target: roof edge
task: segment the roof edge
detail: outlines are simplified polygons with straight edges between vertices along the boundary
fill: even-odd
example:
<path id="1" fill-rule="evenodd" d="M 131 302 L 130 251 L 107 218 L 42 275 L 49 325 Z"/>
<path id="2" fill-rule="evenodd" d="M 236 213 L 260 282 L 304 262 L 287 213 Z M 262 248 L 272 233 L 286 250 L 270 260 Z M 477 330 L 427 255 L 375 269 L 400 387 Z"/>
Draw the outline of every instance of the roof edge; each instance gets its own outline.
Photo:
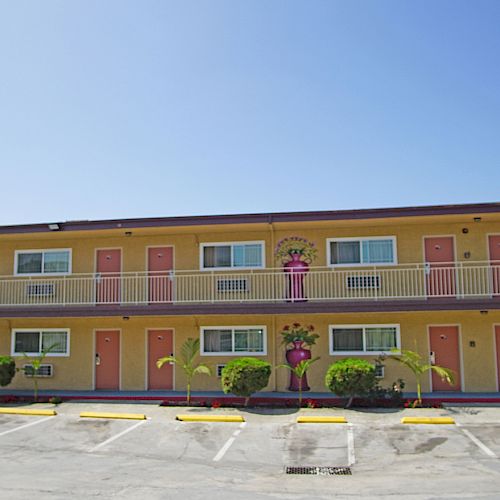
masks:
<path id="1" fill-rule="evenodd" d="M 277 212 L 265 213 L 183 216 L 121 219 L 72 221 L 0 226 L 0 234 L 10 234 L 52 232 L 48 225 L 57 224 L 60 228 L 56 231 L 76 231 L 118 229 L 129 229 L 151 227 L 175 227 L 205 225 L 243 224 L 320 221 L 352 220 L 385 218 L 470 214 L 500 213 L 500 203 L 496 202 L 484 203 L 440 205 L 405 207 L 364 209 L 355 209 L 328 211 Z"/>

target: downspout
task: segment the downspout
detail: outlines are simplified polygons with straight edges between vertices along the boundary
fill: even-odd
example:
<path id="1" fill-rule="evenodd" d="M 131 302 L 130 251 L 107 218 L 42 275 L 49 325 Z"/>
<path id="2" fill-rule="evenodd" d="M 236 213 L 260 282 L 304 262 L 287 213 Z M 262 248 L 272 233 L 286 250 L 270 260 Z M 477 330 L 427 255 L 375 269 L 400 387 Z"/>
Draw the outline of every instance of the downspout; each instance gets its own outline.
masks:
<path id="1" fill-rule="evenodd" d="M 272 324 L 271 333 L 273 340 L 272 346 L 273 344 L 272 364 L 273 368 L 272 377 L 272 388 L 273 392 L 277 392 L 277 371 L 275 368 L 277 365 L 277 353 L 278 345 L 277 347 L 276 324 L 276 315 L 273 315 L 272 320 Z M 271 251 L 272 267 L 274 267 L 274 258 L 275 238 L 274 227 L 272 219 L 272 215 L 269 215 L 268 224 L 269 224 L 270 234 Z"/>
<path id="2" fill-rule="evenodd" d="M 273 346 L 273 357 L 272 361 L 273 371 L 273 392 L 277 392 L 277 372 L 276 368 L 277 364 L 277 347 L 276 324 L 276 317 L 277 316 L 273 315 L 272 324 Z"/>

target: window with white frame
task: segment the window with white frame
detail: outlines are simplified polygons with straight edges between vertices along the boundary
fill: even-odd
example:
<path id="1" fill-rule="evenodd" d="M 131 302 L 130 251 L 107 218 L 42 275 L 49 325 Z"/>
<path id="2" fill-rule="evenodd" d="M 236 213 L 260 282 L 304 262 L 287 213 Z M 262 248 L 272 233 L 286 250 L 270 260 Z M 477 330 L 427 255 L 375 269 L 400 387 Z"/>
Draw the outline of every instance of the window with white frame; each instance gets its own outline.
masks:
<path id="1" fill-rule="evenodd" d="M 330 325 L 330 333 L 329 337 L 330 351 L 330 355 L 345 354 L 380 354 L 384 353 L 391 354 L 392 349 L 400 349 L 400 329 L 399 325 Z"/>
<path id="2" fill-rule="evenodd" d="M 384 265 L 397 264 L 396 245 L 396 238 L 392 236 L 388 237 L 350 238 L 343 238 L 327 239 L 328 264 L 331 266 L 349 266 L 379 264 Z"/>
<path id="3" fill-rule="evenodd" d="M 266 328 L 257 326 L 243 327 L 205 327 L 201 328 L 201 355 L 250 355 L 255 354 L 262 355 L 266 355 Z"/>
<path id="4" fill-rule="evenodd" d="M 28 250 L 16 251 L 15 258 L 15 274 L 25 274 L 29 275 L 44 274 L 50 275 L 53 274 L 66 274 L 71 272 L 71 249 L 52 249 L 50 250 Z"/>
<path id="5" fill-rule="evenodd" d="M 200 263 L 201 269 L 207 269 L 211 270 L 215 269 L 248 268 L 260 268 L 264 267 L 264 242 L 236 242 L 232 243 L 205 243 L 200 245 Z"/>
<path id="6" fill-rule="evenodd" d="M 30 355 L 35 356 L 44 352 L 48 352 L 47 356 L 69 356 L 69 329 L 17 329 L 12 331 L 12 356 Z"/>

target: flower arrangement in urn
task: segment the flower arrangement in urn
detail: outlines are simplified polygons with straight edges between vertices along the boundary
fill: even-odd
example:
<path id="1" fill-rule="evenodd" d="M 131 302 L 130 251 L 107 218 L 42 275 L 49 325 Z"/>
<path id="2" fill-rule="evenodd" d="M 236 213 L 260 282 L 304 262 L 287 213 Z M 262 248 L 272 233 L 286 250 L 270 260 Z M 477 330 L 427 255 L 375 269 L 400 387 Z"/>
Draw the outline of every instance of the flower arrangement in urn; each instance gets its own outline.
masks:
<path id="1" fill-rule="evenodd" d="M 293 323 L 291 326 L 289 325 L 284 326 L 283 330 L 281 333 L 283 339 L 282 344 L 283 345 L 289 346 L 297 342 L 311 346 L 315 344 L 316 340 L 320 336 L 314 332 L 314 325 L 303 326 L 299 323 Z"/>
<path id="2" fill-rule="evenodd" d="M 299 255 L 301 261 L 310 264 L 313 262 L 317 254 L 317 250 L 314 243 L 309 241 L 305 238 L 297 236 L 292 236 L 280 240 L 277 245 L 275 251 L 276 258 L 284 264 L 288 263 L 293 259 L 292 255 Z"/>
<path id="3" fill-rule="evenodd" d="M 283 339 L 282 344 L 287 346 L 286 355 L 285 355 L 287 362 L 291 369 L 290 378 L 289 390 L 294 391 L 299 391 L 301 400 L 302 390 L 306 391 L 310 390 L 307 380 L 307 376 L 305 372 L 310 365 L 319 358 L 311 360 L 312 355 L 310 349 L 304 349 L 302 345 L 313 346 L 320 335 L 314 333 L 314 325 L 303 326 L 299 323 L 294 323 L 291 325 L 286 325 L 281 333 Z M 304 372 L 298 377 L 296 367 L 304 367 Z"/>

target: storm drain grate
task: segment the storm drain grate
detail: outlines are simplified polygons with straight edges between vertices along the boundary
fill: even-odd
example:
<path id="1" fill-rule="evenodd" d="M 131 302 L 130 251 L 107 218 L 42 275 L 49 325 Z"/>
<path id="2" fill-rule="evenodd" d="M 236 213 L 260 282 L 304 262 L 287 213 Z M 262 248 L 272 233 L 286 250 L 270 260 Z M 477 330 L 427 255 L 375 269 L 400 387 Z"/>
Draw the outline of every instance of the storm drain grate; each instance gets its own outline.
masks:
<path id="1" fill-rule="evenodd" d="M 352 475 L 351 467 L 340 467 L 318 466 L 288 466 L 284 469 L 286 474 L 304 475 Z"/>

